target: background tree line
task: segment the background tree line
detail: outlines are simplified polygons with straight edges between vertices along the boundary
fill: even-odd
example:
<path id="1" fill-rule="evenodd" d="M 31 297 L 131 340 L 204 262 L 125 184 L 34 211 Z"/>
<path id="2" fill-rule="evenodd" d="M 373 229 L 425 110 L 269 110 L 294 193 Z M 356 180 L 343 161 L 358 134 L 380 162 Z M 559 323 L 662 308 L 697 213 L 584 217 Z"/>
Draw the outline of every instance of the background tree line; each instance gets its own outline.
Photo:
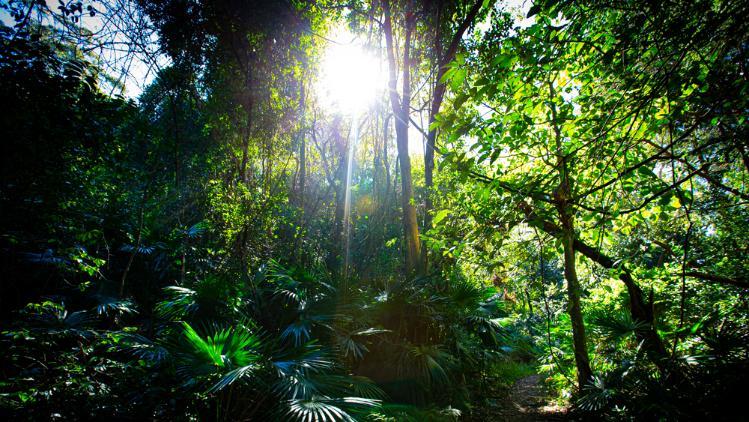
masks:
<path id="1" fill-rule="evenodd" d="M 52 2 L 3 1 L 6 24 L 0 34 L 0 125 L 3 129 L 0 195 L 2 354 L 1 408 L 7 417 L 78 419 L 116 418 L 243 420 L 439 420 L 492 418 L 491 397 L 527 373 L 544 373 L 551 391 L 583 417 L 678 419 L 704 417 L 718 418 L 739 405 L 747 367 L 747 198 L 747 2 L 537 1 L 523 11 L 499 1 L 386 0 L 366 1 L 142 1 Z M 382 64 L 386 83 L 374 104 L 356 118 L 328 107 L 317 81 L 331 32 L 345 25 Z M 156 74 L 137 99 L 123 96 L 134 66 Z"/>

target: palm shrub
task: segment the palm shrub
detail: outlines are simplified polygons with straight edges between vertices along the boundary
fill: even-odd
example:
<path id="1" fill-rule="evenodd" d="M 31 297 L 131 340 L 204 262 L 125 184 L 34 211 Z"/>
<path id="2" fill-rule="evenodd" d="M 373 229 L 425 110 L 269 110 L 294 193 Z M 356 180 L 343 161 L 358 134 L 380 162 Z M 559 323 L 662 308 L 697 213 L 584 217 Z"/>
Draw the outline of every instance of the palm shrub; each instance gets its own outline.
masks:
<path id="1" fill-rule="evenodd" d="M 330 421 L 390 417 L 403 412 L 377 411 L 388 390 L 392 398 L 418 403 L 433 399 L 440 404 L 434 411 L 419 410 L 447 420 L 455 419 L 459 408 L 468 409 L 468 383 L 490 360 L 500 356 L 507 332 L 500 322 L 501 309 L 493 292 L 465 282 L 440 290 L 431 279 L 420 279 L 395 283 L 385 290 L 350 282 L 341 286 L 324 273 L 285 266 L 271 260 L 252 277 L 232 276 L 230 271 L 206 275 L 178 286 L 167 286 L 152 314 L 136 315 L 131 302 L 103 296 L 76 301 L 90 304 L 89 308 L 72 311 L 60 300 L 28 305 L 17 328 L 3 332 L 2 347 L 8 359 L 3 368 L 11 381 L 2 385 L 2 411 L 12 417 L 24 412 L 46 420 L 58 413 L 64 419 L 85 419 L 123 415 L 149 419 L 182 420 L 313 420 Z M 137 328 L 125 325 L 133 318 L 149 318 Z M 52 357 L 45 350 L 60 350 Z M 369 379 L 373 373 L 380 386 Z"/>
<path id="2" fill-rule="evenodd" d="M 635 338 L 635 332 L 642 328 L 642 324 L 620 311 L 599 310 L 590 317 L 595 334 L 607 340 L 608 346 L 598 349 L 598 358 L 601 362 L 599 373 L 584 388 L 575 405 L 581 412 L 593 414 L 598 418 L 613 420 L 629 419 L 680 420 L 696 418 L 708 420 L 729 420 L 728 416 L 740 411 L 741 401 L 740 392 L 745 391 L 747 384 L 749 349 L 749 333 L 741 317 L 729 312 L 717 312 L 713 315 L 707 315 L 697 323 L 683 328 L 674 334 L 682 337 L 681 350 L 673 349 L 670 365 L 679 365 L 686 379 L 678 383 L 668 379 L 664 379 Z"/>
<path id="3" fill-rule="evenodd" d="M 435 277 L 424 277 L 390 283 L 380 290 L 370 291 L 372 305 L 368 310 L 376 325 L 386 330 L 357 366 L 357 371 L 375 379 L 393 399 L 403 402 L 421 404 L 429 402 L 466 409 L 469 403 L 468 380 L 478 379 L 490 361 L 500 357 L 503 332 L 497 318 L 503 313 L 494 289 L 483 288 L 467 280 L 457 279 L 444 282 Z"/>
<path id="4" fill-rule="evenodd" d="M 187 383 L 200 383 L 204 380 L 213 381 L 220 377 L 207 391 L 211 392 L 220 390 L 252 372 L 256 367 L 255 363 L 260 359 L 258 351 L 260 344 L 259 338 L 242 325 L 223 327 L 214 326 L 203 330 L 205 334 L 201 336 L 190 324 L 182 322 L 183 334 L 180 338 L 183 343 L 174 346 L 176 360 L 177 374 L 185 378 Z"/>
<path id="5" fill-rule="evenodd" d="M 124 359 L 114 351 L 118 342 L 106 328 L 110 325 L 109 316 L 120 312 L 133 313 L 132 305 L 125 301 L 105 300 L 96 307 L 72 311 L 60 297 L 26 305 L 19 313 L 15 324 L 2 331 L 0 338 L 0 352 L 4 357 L 2 363 L 3 379 L 0 383 L 0 415 L 10 419 L 49 420 L 88 420 L 112 417 L 125 414 L 137 417 L 148 415 L 148 404 L 131 394 L 133 389 L 147 378 L 147 369 L 141 362 Z"/>
<path id="6" fill-rule="evenodd" d="M 364 377 L 352 375 L 346 367 L 338 362 L 334 318 L 326 312 L 336 288 L 311 274 L 270 261 L 247 284 L 233 283 L 226 277 L 213 277 L 209 282 L 197 281 L 191 286 L 173 286 L 165 288 L 166 298 L 155 306 L 162 321 L 153 340 L 142 334 L 124 333 L 121 338 L 122 349 L 136 358 L 147 360 L 155 372 L 174 373 L 172 388 L 174 395 L 190 398 L 185 401 L 190 413 L 196 417 L 223 420 L 255 418 L 286 420 L 349 420 L 364 408 L 378 406 L 384 392 Z M 358 338 L 378 332 L 371 328 L 352 333 L 349 337 Z M 359 354 L 364 352 L 362 346 L 352 346 Z"/>

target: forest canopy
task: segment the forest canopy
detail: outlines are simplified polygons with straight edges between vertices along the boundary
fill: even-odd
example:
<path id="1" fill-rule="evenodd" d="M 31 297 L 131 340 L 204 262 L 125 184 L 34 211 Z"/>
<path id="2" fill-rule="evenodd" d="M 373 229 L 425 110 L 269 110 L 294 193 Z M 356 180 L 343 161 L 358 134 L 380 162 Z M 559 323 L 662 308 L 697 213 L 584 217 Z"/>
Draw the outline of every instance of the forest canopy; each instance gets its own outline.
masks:
<path id="1" fill-rule="evenodd" d="M 1 0 L 0 15 L 0 415 L 10 420 L 442 421 L 465 420 L 728 420 L 741 413 L 749 374 L 749 2 L 745 0 L 648 1 L 568 0 Z"/>

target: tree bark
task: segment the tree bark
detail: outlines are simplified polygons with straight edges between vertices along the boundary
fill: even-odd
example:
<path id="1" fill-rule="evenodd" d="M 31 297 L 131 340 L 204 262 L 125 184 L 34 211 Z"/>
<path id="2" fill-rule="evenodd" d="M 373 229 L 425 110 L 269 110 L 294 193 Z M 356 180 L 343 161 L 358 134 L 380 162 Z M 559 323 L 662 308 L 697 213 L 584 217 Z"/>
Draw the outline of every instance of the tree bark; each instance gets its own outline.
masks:
<path id="1" fill-rule="evenodd" d="M 439 112 L 443 101 L 446 90 L 446 83 L 440 81 L 447 70 L 447 65 L 454 60 L 463 35 L 468 28 L 475 19 L 483 4 L 483 0 L 479 0 L 473 5 L 455 33 L 452 38 L 448 48 L 444 55 L 438 58 L 438 68 L 430 110 L 428 130 L 425 152 L 425 183 L 427 194 L 425 208 L 425 222 L 424 229 L 427 230 L 431 227 L 432 218 L 430 213 L 433 209 L 433 205 L 430 193 L 433 183 L 434 161 L 437 131 L 432 125 L 436 120 L 436 116 Z M 435 43 L 440 44 L 440 39 L 438 35 L 435 39 Z M 435 50 L 440 51 L 440 47 Z"/>
<path id="2" fill-rule="evenodd" d="M 708 281 L 720 284 L 733 286 L 738 287 L 745 289 L 749 289 L 749 281 L 739 278 L 732 278 L 718 275 L 714 274 L 710 274 L 698 271 L 688 271 L 683 275 L 701 280 Z"/>
<path id="3" fill-rule="evenodd" d="M 302 221 L 303 219 L 305 204 L 304 197 L 305 193 L 306 175 L 306 156 L 305 127 L 305 94 L 304 83 L 303 79 L 300 83 L 299 115 L 300 117 L 299 140 L 299 175 L 298 179 L 299 187 L 298 191 L 299 199 L 299 205 L 302 211 Z"/>
<path id="4" fill-rule="evenodd" d="M 331 236 L 331 244 L 326 261 L 328 268 L 334 273 L 339 273 L 341 269 L 341 253 L 343 246 L 343 229 L 346 173 L 348 163 L 347 144 L 340 132 L 340 120 L 336 119 L 333 123 L 332 133 L 339 157 L 338 166 L 334 174 L 335 194 L 335 203 L 334 218 Z"/>
<path id="5" fill-rule="evenodd" d="M 620 269 L 619 278 L 626 286 L 629 298 L 630 312 L 633 320 L 642 322 L 646 324 L 646 328 L 636 331 L 636 338 L 643 343 L 644 348 L 661 370 L 666 370 L 665 362 L 668 358 L 668 353 L 656 329 L 652 305 L 644 298 L 644 293 L 625 266 L 617 266 L 612 258 L 576 238 L 572 241 L 574 249 L 589 259 L 607 269 Z M 561 238 L 563 234 L 563 229 L 554 223 L 544 220 L 537 215 L 527 203 L 523 202 L 518 206 L 524 213 L 529 224 L 536 226 L 555 238 Z"/>
<path id="6" fill-rule="evenodd" d="M 563 227 L 561 236 L 564 252 L 564 273 L 567 284 L 568 302 L 568 311 L 571 320 L 572 328 L 574 352 L 577 371 L 578 388 L 582 388 L 589 380 L 593 376 L 587 351 L 587 340 L 581 306 L 581 287 L 577 276 L 574 243 L 574 233 L 573 216 L 566 204 L 559 207 Z"/>
<path id="7" fill-rule="evenodd" d="M 415 26 L 415 19 L 412 1 L 407 2 L 402 70 L 402 94 L 400 99 L 397 92 L 395 50 L 393 38 L 392 20 L 389 0 L 384 0 L 383 5 L 385 17 L 384 27 L 389 67 L 389 89 L 391 105 L 395 119 L 396 138 L 401 175 L 403 223 L 403 227 L 406 244 L 406 268 L 409 273 L 422 273 L 421 246 L 416 211 L 414 204 L 410 157 L 408 151 L 408 123 L 409 119 L 411 90 L 410 85 L 410 69 L 411 65 L 410 50 L 411 36 Z"/>
<path id="8" fill-rule="evenodd" d="M 561 225 L 561 239 L 564 252 L 564 274 L 567 282 L 568 304 L 568 312 L 570 316 L 572 328 L 574 352 L 577 371 L 578 388 L 582 389 L 592 376 L 587 348 L 587 342 L 584 321 L 581 308 L 581 288 L 577 274 L 574 242 L 575 238 L 574 221 L 574 211 L 569 201 L 572 196 L 572 181 L 569 175 L 569 162 L 562 145 L 562 136 L 554 99 L 556 95 L 553 82 L 548 81 L 550 102 L 549 100 L 556 148 L 557 166 L 559 174 L 559 185 L 554 193 L 554 202 L 560 217 Z"/>
<path id="9" fill-rule="evenodd" d="M 298 227 L 295 236 L 297 259 L 301 261 L 304 230 L 306 205 L 305 200 L 306 170 L 307 165 L 306 160 L 305 119 L 305 98 L 304 79 L 300 77 L 299 108 L 300 123 L 299 134 L 299 153 L 298 192 L 298 204 L 300 212 L 297 224 Z"/>

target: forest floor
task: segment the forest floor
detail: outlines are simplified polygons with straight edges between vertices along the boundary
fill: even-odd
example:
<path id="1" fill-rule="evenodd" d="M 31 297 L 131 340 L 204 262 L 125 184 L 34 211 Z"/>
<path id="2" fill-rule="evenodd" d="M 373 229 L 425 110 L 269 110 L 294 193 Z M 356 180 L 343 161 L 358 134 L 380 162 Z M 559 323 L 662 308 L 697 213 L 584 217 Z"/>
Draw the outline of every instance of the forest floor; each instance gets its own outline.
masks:
<path id="1" fill-rule="evenodd" d="M 551 402 L 549 395 L 541 382 L 541 375 L 533 374 L 517 380 L 511 388 L 499 397 L 487 400 L 486 406 L 479 411 L 481 420 L 490 421 L 512 421 L 531 422 L 550 421 L 567 421 L 567 409 Z"/>

